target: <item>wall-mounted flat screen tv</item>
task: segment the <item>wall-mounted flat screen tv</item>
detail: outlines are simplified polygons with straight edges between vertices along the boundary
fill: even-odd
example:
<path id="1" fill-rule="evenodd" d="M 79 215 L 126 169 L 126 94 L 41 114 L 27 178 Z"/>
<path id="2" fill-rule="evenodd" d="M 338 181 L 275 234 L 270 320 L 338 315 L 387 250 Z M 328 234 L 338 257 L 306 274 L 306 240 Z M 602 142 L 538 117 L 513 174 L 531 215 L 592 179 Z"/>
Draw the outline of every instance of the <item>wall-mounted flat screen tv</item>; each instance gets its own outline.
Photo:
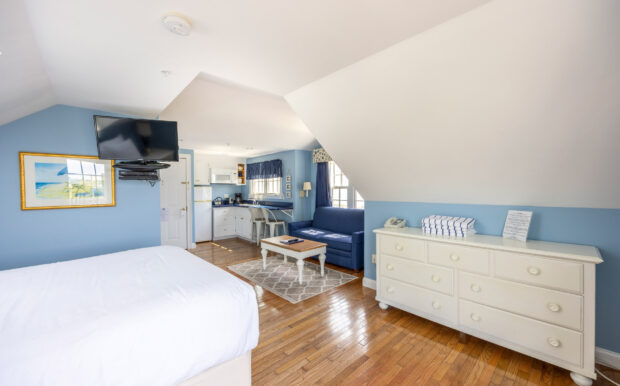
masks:
<path id="1" fill-rule="evenodd" d="M 179 149 L 178 144 L 177 122 L 167 121 L 123 118 L 95 115 L 94 120 L 97 138 L 99 158 L 103 159 L 133 161 L 179 161 L 178 153 Z"/>

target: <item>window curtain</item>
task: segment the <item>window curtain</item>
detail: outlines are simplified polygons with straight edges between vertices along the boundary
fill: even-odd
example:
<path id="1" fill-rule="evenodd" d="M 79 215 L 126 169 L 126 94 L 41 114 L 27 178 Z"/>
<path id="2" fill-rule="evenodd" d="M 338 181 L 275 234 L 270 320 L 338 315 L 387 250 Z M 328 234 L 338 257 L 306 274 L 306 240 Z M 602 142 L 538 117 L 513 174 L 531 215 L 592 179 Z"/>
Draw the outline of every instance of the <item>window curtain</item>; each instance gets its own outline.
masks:
<path id="1" fill-rule="evenodd" d="M 316 207 L 321 207 L 332 206 L 329 173 L 329 169 L 328 162 L 318 162 L 317 165 L 316 193 Z"/>
<path id="2" fill-rule="evenodd" d="M 247 169 L 246 176 L 248 180 L 259 179 L 278 178 L 282 177 L 282 159 L 275 159 L 275 160 L 253 163 L 247 165 Z"/>

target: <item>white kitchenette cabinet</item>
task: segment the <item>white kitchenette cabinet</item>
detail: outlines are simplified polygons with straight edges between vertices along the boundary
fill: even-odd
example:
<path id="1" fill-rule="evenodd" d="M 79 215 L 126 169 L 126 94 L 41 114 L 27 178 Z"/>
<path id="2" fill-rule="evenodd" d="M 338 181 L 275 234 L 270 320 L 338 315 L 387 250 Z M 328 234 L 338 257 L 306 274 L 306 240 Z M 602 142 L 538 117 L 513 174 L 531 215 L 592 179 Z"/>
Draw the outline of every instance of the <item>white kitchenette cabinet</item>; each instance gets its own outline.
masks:
<path id="1" fill-rule="evenodd" d="M 235 216 L 237 208 L 229 206 L 223 207 L 217 207 L 213 206 L 213 236 L 214 240 L 223 239 L 233 237 L 236 235 L 235 230 L 236 226 L 235 221 Z"/>
<path id="2" fill-rule="evenodd" d="M 245 207 L 240 207 L 226 206 L 224 207 L 213 207 L 213 234 L 215 240 L 236 237 L 240 237 L 248 240 L 252 240 L 252 230 L 251 213 L 249 209 Z"/>
<path id="3" fill-rule="evenodd" d="M 248 208 L 240 207 L 236 207 L 235 227 L 235 231 L 236 235 L 245 239 L 252 240 L 252 230 L 251 213 Z"/>
<path id="4" fill-rule="evenodd" d="M 197 154 L 194 159 L 194 185 L 210 185 L 210 169 L 208 160 L 201 156 Z"/>

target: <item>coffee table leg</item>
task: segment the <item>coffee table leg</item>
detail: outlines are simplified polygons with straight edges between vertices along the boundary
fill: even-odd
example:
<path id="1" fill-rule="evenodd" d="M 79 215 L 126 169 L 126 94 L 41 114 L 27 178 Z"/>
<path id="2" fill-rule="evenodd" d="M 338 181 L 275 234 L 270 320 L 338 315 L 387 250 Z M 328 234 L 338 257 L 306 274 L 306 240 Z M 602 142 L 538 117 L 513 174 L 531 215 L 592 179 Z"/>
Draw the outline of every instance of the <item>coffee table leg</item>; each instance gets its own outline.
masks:
<path id="1" fill-rule="evenodd" d="M 266 268 L 267 262 L 266 264 L 267 252 L 268 252 L 267 249 L 263 248 L 261 251 L 261 253 L 263 260 L 263 269 L 267 269 Z"/>
<path id="2" fill-rule="evenodd" d="M 297 259 L 297 262 L 296 262 L 298 270 L 299 276 L 299 284 L 302 284 L 303 282 L 303 271 L 304 263 L 303 259 Z"/>
<path id="3" fill-rule="evenodd" d="M 322 252 L 319 256 L 320 265 L 321 271 L 321 277 L 324 277 L 324 268 L 326 256 Z"/>
<path id="4" fill-rule="evenodd" d="M 287 263 L 287 255 L 284 255 L 284 263 Z"/>

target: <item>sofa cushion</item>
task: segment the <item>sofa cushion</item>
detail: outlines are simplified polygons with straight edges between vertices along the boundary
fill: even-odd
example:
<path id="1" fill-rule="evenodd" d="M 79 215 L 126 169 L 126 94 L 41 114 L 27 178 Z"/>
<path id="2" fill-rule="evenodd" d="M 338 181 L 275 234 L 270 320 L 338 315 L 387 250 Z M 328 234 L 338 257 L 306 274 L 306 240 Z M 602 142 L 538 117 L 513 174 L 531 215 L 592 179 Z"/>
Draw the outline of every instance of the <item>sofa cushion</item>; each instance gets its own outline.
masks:
<path id="1" fill-rule="evenodd" d="M 321 230 L 327 230 L 337 233 L 350 235 L 355 232 L 364 230 L 364 210 L 360 209 L 351 209 L 331 207 L 318 207 L 315 211 L 312 227 Z"/>
<path id="2" fill-rule="evenodd" d="M 340 250 L 350 252 L 352 249 L 352 236 L 350 235 L 340 234 L 310 227 L 304 228 L 295 231 L 293 235 L 294 236 L 311 240 L 326 243 L 329 247 Z"/>
<path id="3" fill-rule="evenodd" d="M 340 250 L 347 251 L 351 251 L 352 247 L 352 236 L 343 234 L 329 232 L 325 234 L 318 237 L 318 241 L 326 243 L 329 247 Z"/>
<path id="4" fill-rule="evenodd" d="M 318 229 L 311 227 L 307 227 L 309 228 L 304 228 L 296 230 L 295 232 L 295 236 L 308 239 L 311 240 L 318 241 L 320 237 L 324 235 L 328 232 L 324 230 Z"/>

